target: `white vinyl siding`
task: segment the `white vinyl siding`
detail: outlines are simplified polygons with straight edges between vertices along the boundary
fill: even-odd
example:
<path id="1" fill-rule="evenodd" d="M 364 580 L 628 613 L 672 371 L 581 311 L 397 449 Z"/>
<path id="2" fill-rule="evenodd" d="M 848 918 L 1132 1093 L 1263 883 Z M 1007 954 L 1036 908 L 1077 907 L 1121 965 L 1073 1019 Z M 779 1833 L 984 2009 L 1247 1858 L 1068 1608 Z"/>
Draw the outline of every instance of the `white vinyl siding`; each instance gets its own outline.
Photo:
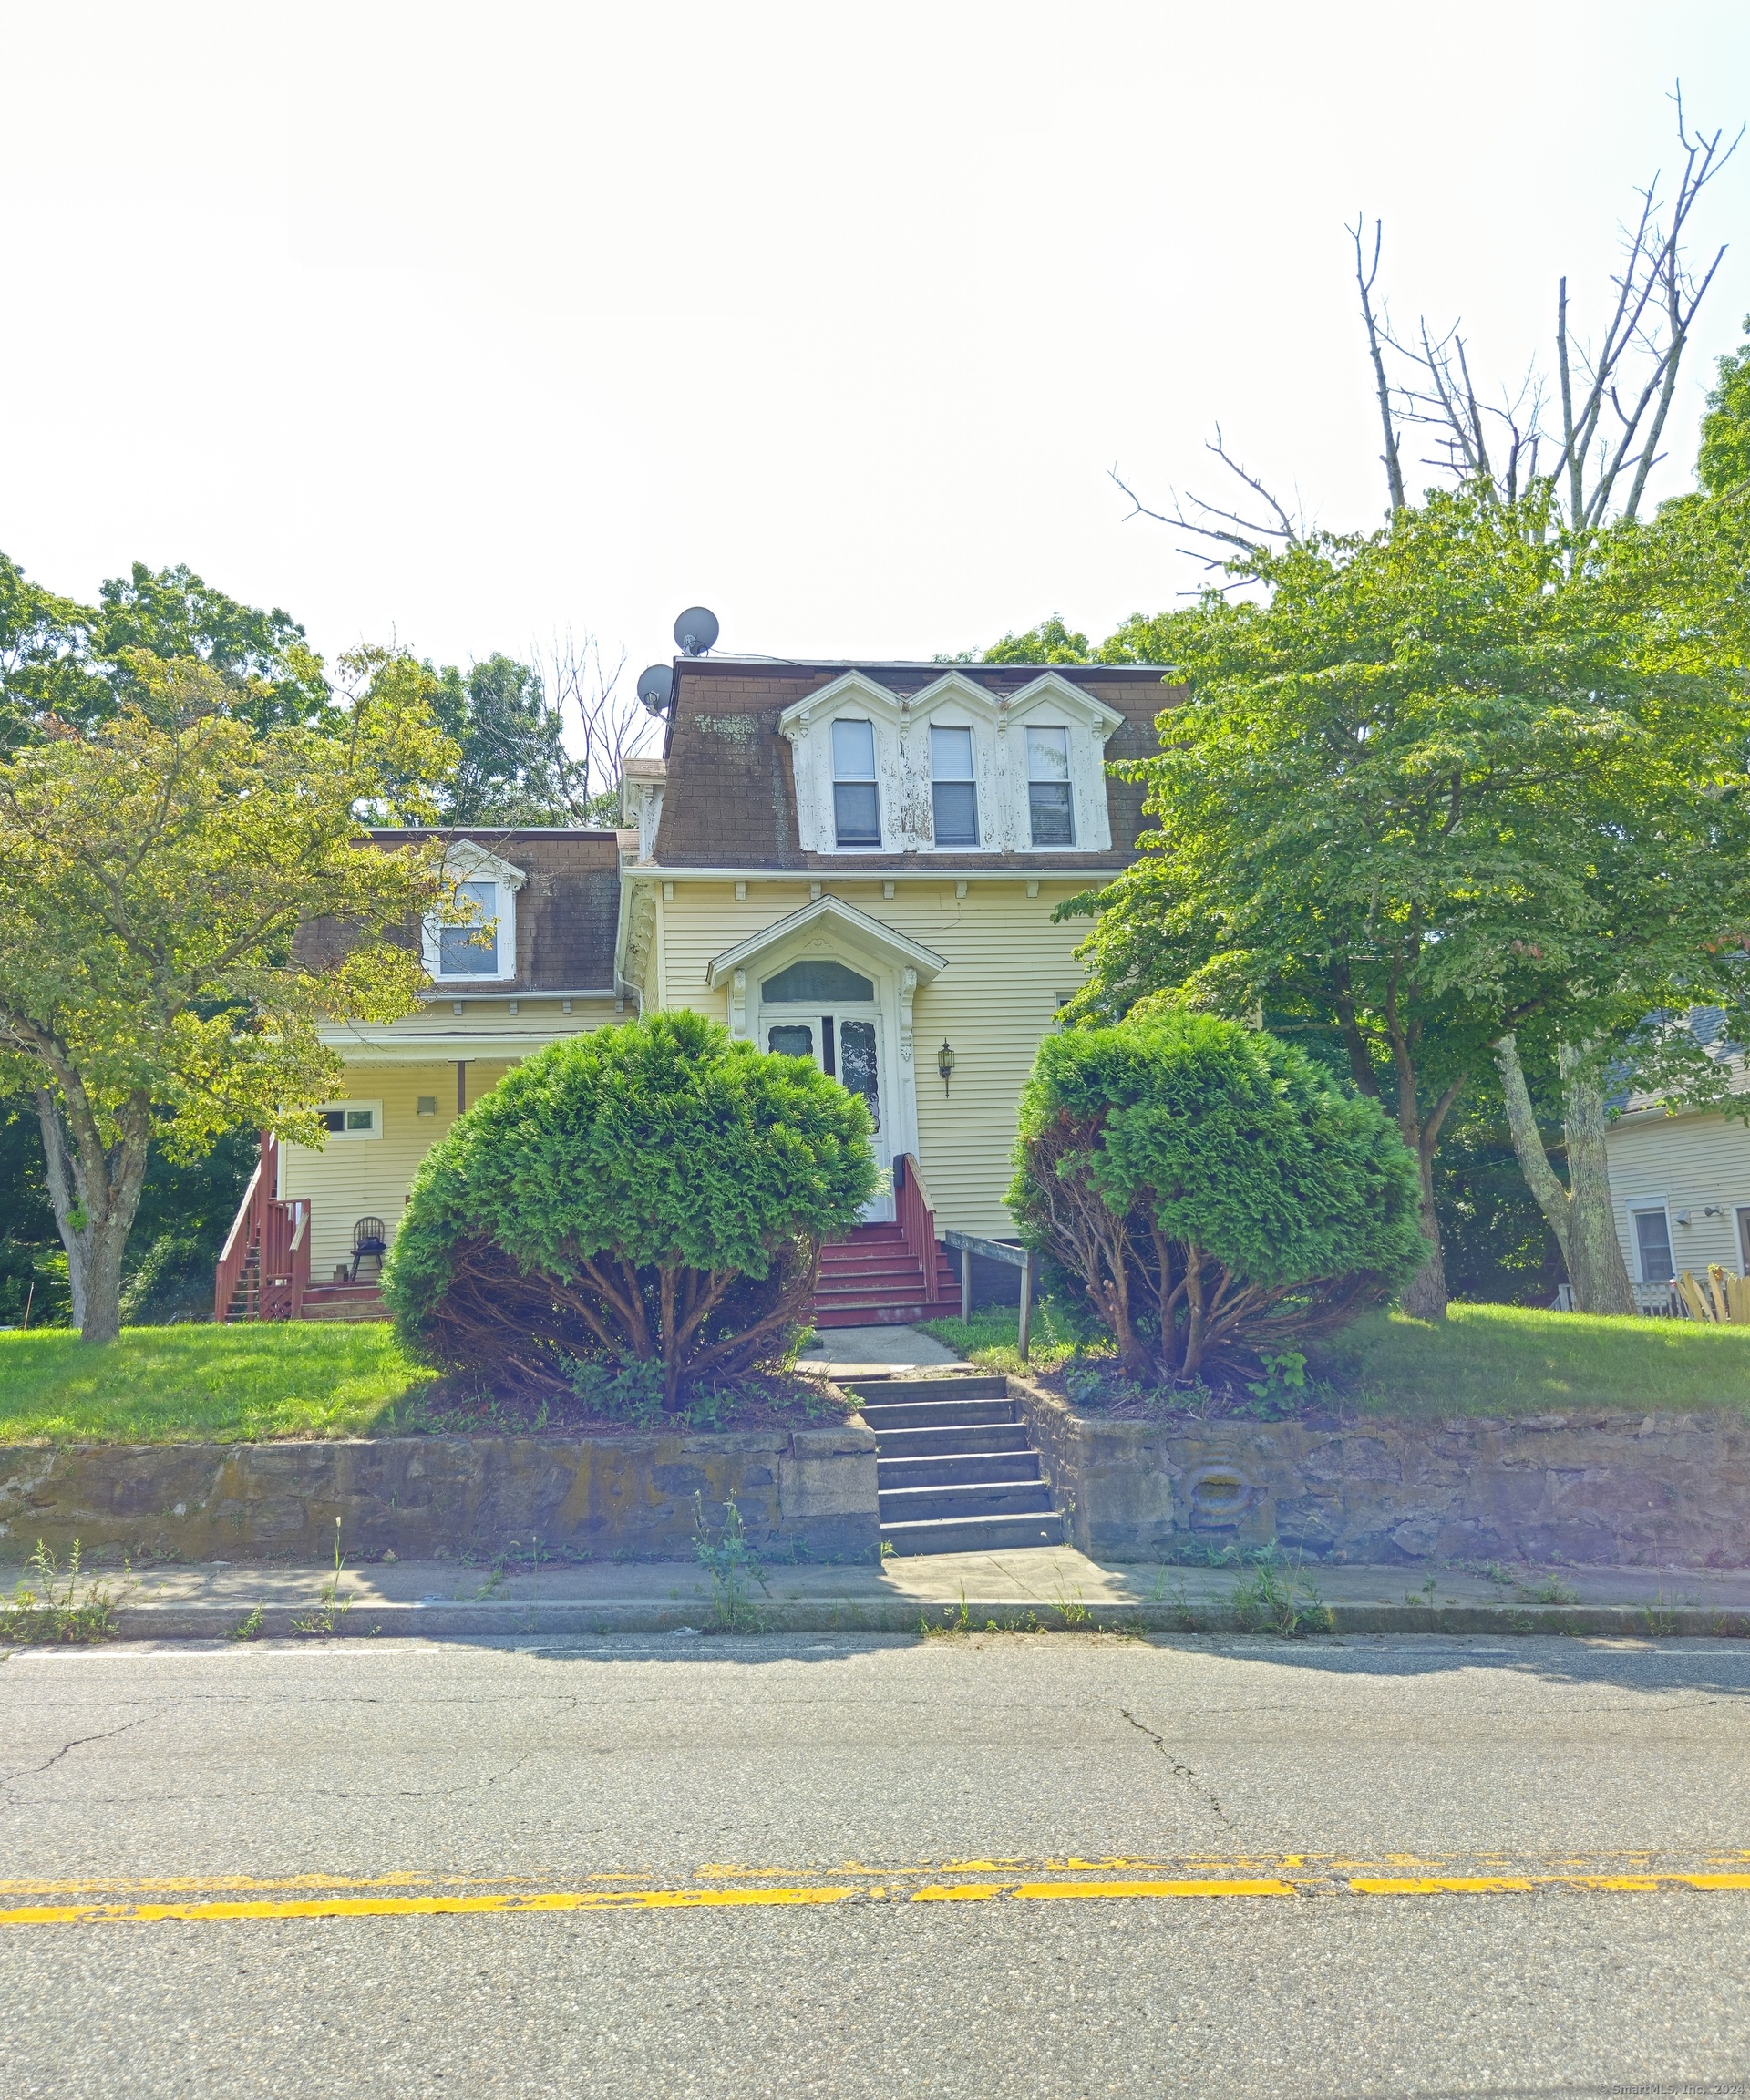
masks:
<path id="1" fill-rule="evenodd" d="M 1711 1114 L 1667 1116 L 1658 1113 L 1623 1118 L 1609 1126 L 1607 1143 L 1619 1239 L 1632 1278 L 1645 1281 L 1633 1213 L 1656 1209 L 1665 1211 L 1673 1270 L 1700 1275 L 1714 1262 L 1735 1274 L 1746 1272 L 1737 1212 L 1750 1207 L 1750 1131 L 1741 1121 Z"/>

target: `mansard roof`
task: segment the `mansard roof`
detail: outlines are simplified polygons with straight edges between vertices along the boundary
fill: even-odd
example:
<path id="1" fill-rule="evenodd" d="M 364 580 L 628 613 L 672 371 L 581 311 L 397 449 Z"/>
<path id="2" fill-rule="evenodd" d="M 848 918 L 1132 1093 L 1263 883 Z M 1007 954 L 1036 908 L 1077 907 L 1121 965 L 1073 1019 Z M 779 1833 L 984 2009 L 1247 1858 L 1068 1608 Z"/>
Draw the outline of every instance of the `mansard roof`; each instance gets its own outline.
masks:
<path id="1" fill-rule="evenodd" d="M 677 659 L 674 699 L 665 742 L 666 777 L 653 860 L 666 867 L 827 869 L 842 877 L 848 869 L 844 856 L 807 851 L 799 843 L 792 747 L 780 730 L 780 717 L 812 695 L 852 679 L 910 704 L 951 681 L 999 704 L 1012 702 L 1045 677 L 1061 680 L 1121 719 L 1104 748 L 1108 762 L 1148 756 L 1158 748 L 1154 717 L 1184 695 L 1161 666 L 915 664 L 839 660 L 800 663 L 765 658 Z M 1140 786 L 1107 777 L 1106 788 L 1113 844 L 1109 852 L 981 852 L 977 866 L 985 874 L 1008 867 L 1060 874 L 1127 863 L 1145 823 Z M 858 853 L 857 870 L 962 868 L 967 856 L 951 851 L 899 854 Z"/>

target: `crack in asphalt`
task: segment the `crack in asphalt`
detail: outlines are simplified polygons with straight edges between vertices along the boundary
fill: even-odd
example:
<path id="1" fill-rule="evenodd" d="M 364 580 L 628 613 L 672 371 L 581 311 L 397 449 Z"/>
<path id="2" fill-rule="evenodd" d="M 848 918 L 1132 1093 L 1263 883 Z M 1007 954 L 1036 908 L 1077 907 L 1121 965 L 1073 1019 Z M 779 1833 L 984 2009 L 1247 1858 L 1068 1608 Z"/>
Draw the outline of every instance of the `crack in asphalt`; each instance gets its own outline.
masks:
<path id="1" fill-rule="evenodd" d="M 1209 1807 L 1226 1827 L 1231 1830 L 1235 1827 L 1214 1791 L 1207 1786 L 1194 1769 L 1178 1759 L 1162 1736 L 1138 1719 L 1128 1709 L 1119 1708 L 1122 1717 L 1134 1728 L 1147 1736 L 1168 1761 L 1174 1776 L 1187 1780 L 1199 1791 Z"/>
<path id="2" fill-rule="evenodd" d="M 152 1714 L 141 1714 L 116 1727 L 68 1741 L 42 1763 L 0 1775 L 0 1786 L 9 1790 L 13 1782 L 46 1772 L 72 1751 L 88 1744 L 104 1741 L 141 1725 Z"/>

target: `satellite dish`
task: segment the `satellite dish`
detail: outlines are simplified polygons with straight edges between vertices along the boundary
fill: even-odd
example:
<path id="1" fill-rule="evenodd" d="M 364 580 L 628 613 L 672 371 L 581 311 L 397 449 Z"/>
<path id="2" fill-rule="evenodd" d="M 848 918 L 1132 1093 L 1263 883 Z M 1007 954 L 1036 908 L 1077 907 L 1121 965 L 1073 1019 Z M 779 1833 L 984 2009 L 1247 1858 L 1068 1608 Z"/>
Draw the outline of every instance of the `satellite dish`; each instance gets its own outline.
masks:
<path id="1" fill-rule="evenodd" d="M 694 657 L 704 655 L 713 647 L 719 634 L 719 623 L 715 614 L 706 607 L 690 607 L 678 617 L 674 631 L 676 643 L 685 655 Z"/>
<path id="2" fill-rule="evenodd" d="M 665 714 L 673 699 L 674 674 L 671 666 L 665 664 L 653 664 L 641 674 L 636 685 L 637 695 L 650 715 L 660 717 Z"/>

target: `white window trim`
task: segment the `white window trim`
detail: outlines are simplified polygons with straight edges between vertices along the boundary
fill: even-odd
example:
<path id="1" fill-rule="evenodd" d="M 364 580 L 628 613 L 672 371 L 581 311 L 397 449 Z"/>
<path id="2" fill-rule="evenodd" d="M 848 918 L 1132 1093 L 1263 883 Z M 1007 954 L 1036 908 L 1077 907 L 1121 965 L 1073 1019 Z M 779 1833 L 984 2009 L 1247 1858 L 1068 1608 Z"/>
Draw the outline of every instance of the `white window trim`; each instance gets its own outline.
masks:
<path id="1" fill-rule="evenodd" d="M 383 1102 L 379 1099 L 336 1099 L 321 1104 L 314 1112 L 319 1115 L 351 1110 L 373 1110 L 373 1127 L 367 1130 L 330 1130 L 325 1133 L 324 1143 L 344 1142 L 366 1142 L 380 1139 L 383 1135 Z"/>
<path id="2" fill-rule="evenodd" d="M 1053 671 L 1045 673 L 1015 694 L 1001 699 L 959 672 L 950 672 L 917 694 L 902 699 L 862 674 L 851 671 L 783 711 L 777 726 L 792 746 L 799 841 L 803 850 L 846 858 L 911 851 L 977 859 L 1007 851 L 1050 857 L 1107 852 L 1112 847 L 1105 766 L 1105 746 L 1125 717 Z M 839 718 L 869 720 L 873 725 L 882 835 L 880 846 L 839 847 L 834 820 L 830 724 Z M 1031 721 L 1067 728 L 1075 842 L 1063 847 L 1032 845 L 1024 730 Z M 933 835 L 933 779 L 928 731 L 932 725 L 972 729 L 980 844 L 937 848 Z"/>
<path id="3" fill-rule="evenodd" d="M 497 968 L 460 973 L 441 969 L 441 937 L 444 922 L 435 915 L 427 916 L 422 927 L 422 964 L 435 987 L 513 982 L 517 974 L 516 896 L 527 880 L 526 872 L 478 843 L 465 839 L 455 842 L 446 852 L 443 873 L 453 882 L 492 880 L 499 889 Z"/>
<path id="4" fill-rule="evenodd" d="M 1635 1281 L 1644 1286 L 1655 1288 L 1674 1281 L 1678 1271 L 1674 1233 L 1668 1198 L 1631 1199 L 1626 1204 L 1630 1243 L 1637 1273 Z M 1634 1221 L 1639 1215 L 1660 1214 L 1665 1220 L 1667 1243 L 1673 1263 L 1673 1277 L 1669 1279 L 1652 1279 L 1645 1275 L 1641 1245 Z"/>

